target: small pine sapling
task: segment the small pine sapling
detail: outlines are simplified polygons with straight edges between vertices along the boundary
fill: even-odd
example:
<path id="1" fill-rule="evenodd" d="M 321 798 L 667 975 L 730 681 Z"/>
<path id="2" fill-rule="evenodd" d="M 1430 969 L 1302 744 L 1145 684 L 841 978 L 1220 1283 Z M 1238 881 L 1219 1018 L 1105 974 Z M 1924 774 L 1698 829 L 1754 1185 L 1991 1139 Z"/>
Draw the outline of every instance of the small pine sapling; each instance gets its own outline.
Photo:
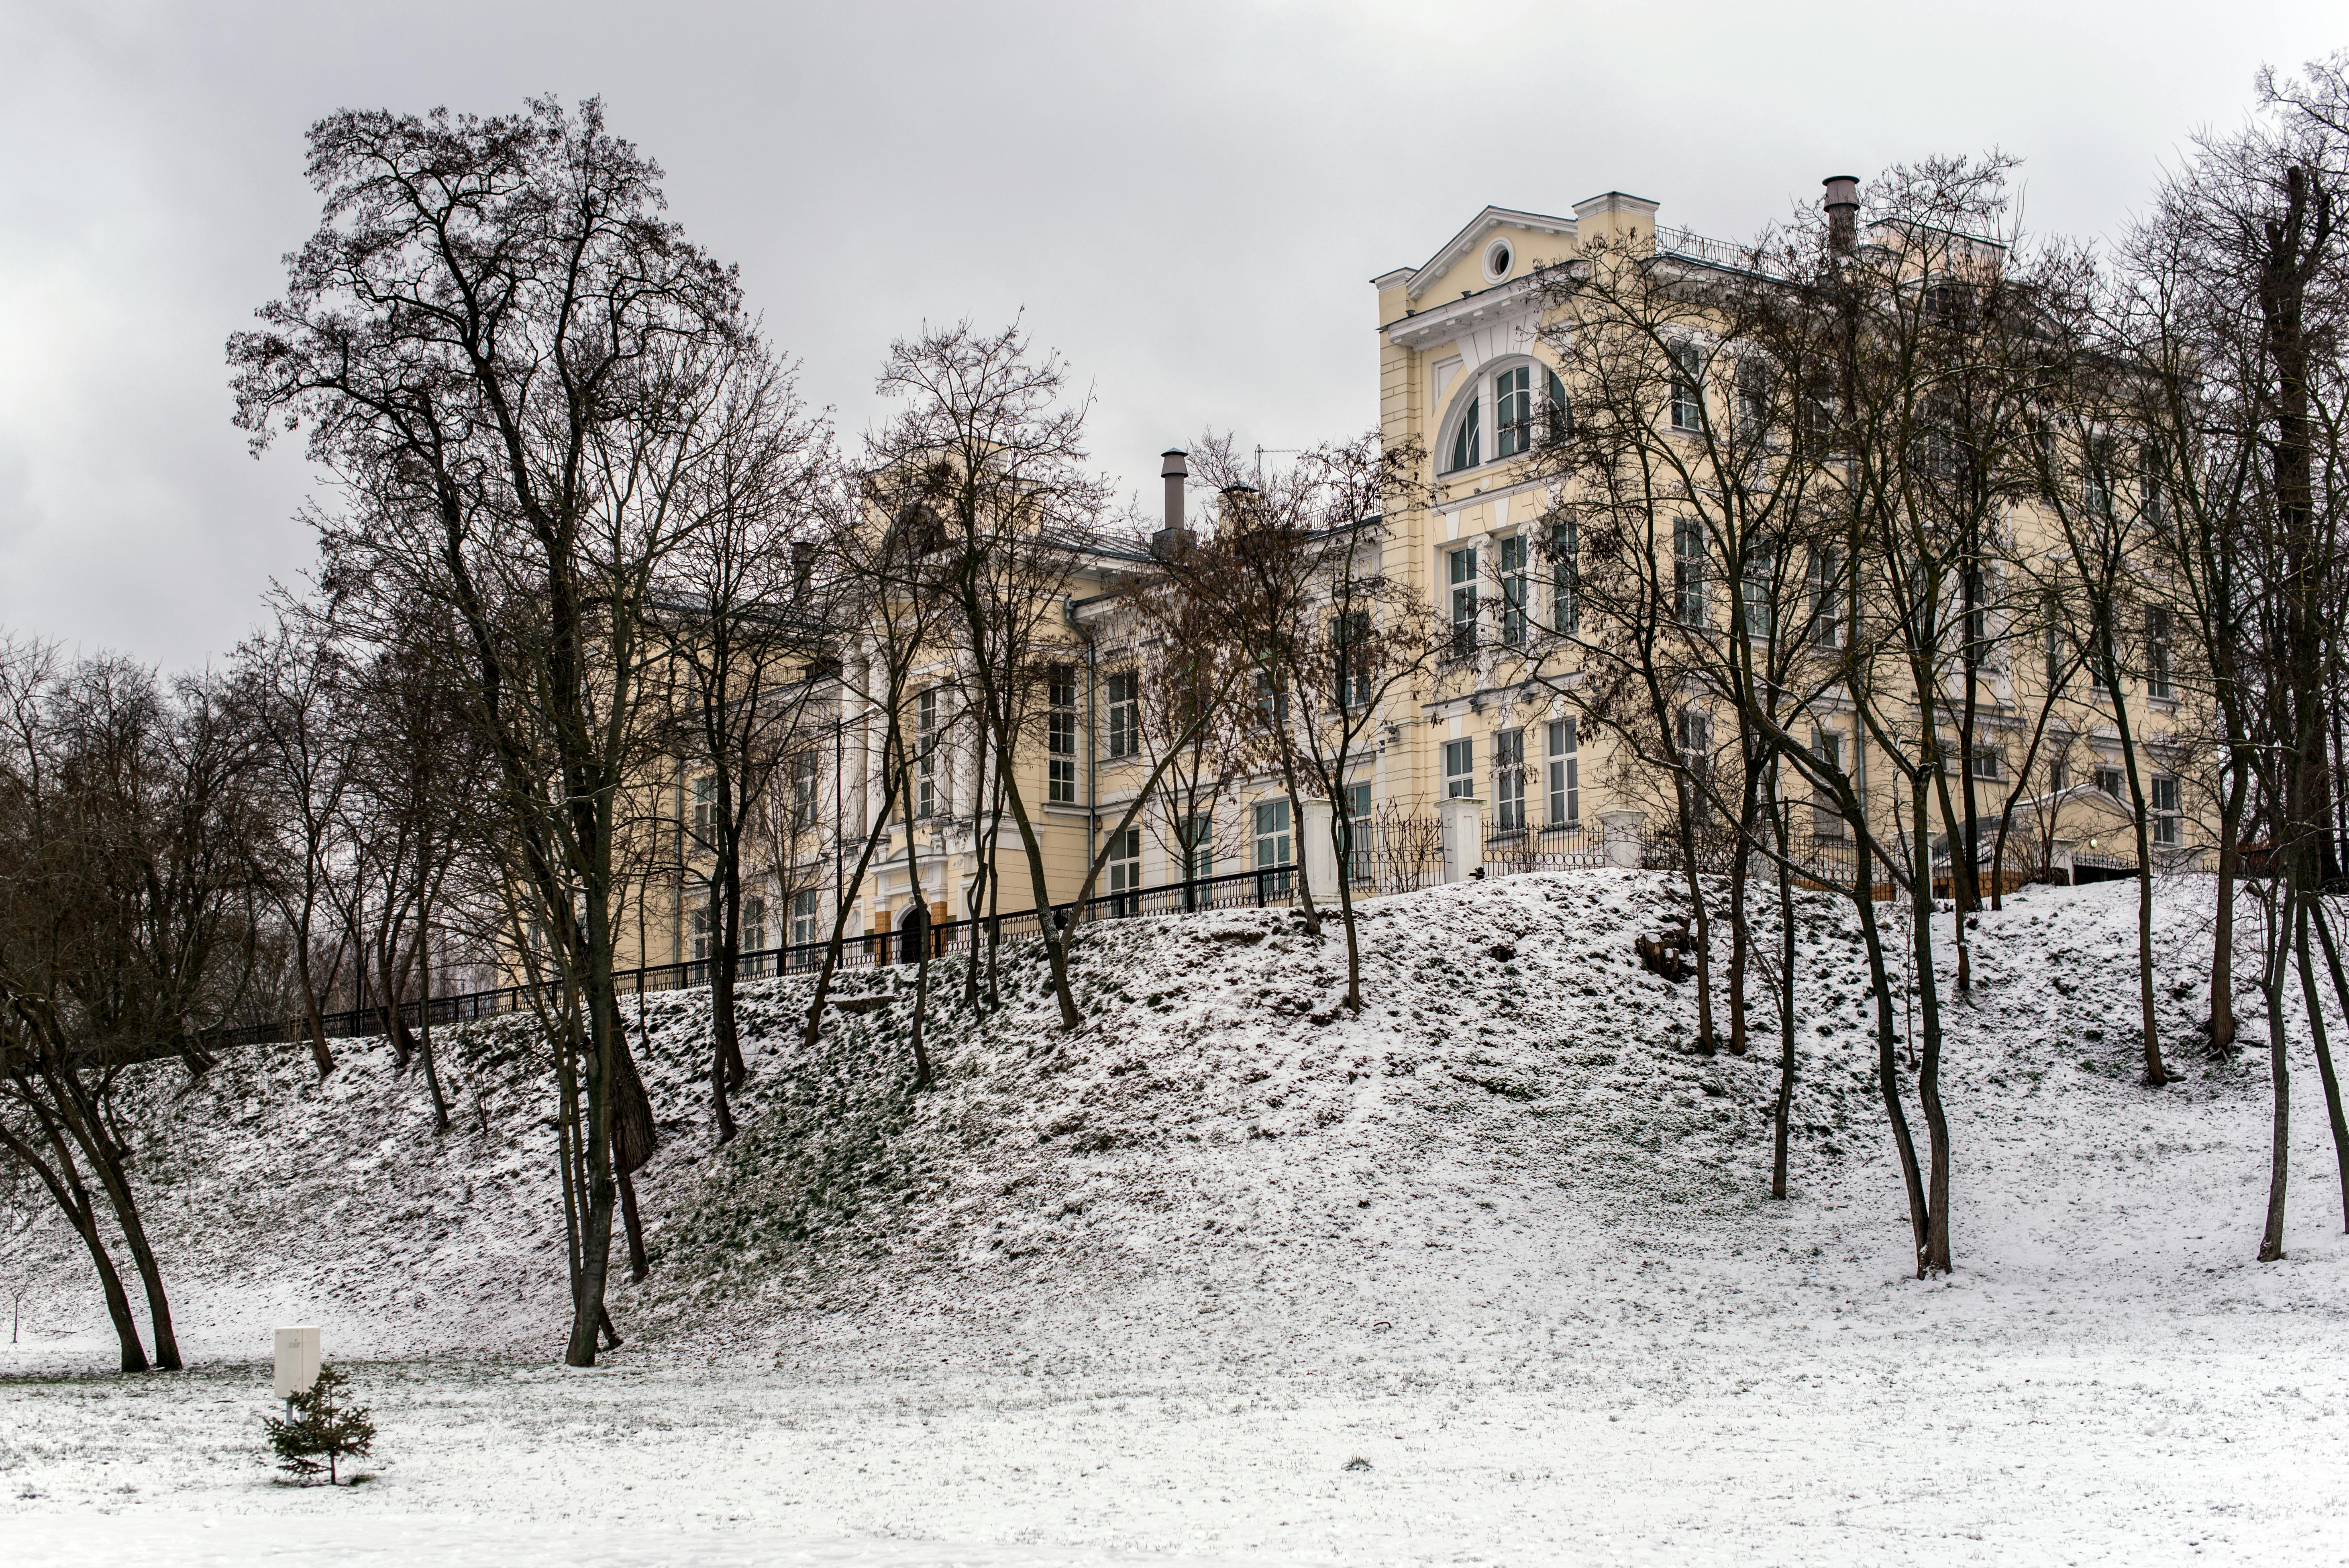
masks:
<path id="1" fill-rule="evenodd" d="M 337 1398 L 344 1392 L 344 1377 L 332 1366 L 321 1367 L 311 1388 L 288 1399 L 288 1418 L 263 1418 L 266 1434 L 280 1460 L 280 1469 L 306 1480 L 323 1467 L 328 1471 L 330 1486 L 338 1484 L 337 1462 L 342 1457 L 359 1458 L 368 1453 L 376 1430 L 367 1408 L 340 1404 Z"/>

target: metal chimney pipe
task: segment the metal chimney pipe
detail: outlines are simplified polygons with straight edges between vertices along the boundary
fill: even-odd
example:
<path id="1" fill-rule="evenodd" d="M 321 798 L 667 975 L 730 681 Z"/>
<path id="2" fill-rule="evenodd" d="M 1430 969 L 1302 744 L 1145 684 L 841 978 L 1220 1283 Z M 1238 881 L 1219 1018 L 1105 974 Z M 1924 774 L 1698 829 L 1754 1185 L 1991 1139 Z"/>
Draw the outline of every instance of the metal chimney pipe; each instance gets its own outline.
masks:
<path id="1" fill-rule="evenodd" d="M 1822 181 L 1826 194 L 1824 203 L 1829 221 L 1828 239 L 1831 250 L 1838 253 L 1848 253 L 1855 250 L 1857 218 L 1859 205 L 1857 194 L 1858 178 L 1852 176 L 1833 176 Z"/>
<path id="2" fill-rule="evenodd" d="M 1164 527 L 1168 531 L 1181 530 L 1185 524 L 1185 484 L 1188 475 L 1186 452 L 1179 449 L 1169 449 L 1162 454 L 1162 474 L 1164 481 Z"/>

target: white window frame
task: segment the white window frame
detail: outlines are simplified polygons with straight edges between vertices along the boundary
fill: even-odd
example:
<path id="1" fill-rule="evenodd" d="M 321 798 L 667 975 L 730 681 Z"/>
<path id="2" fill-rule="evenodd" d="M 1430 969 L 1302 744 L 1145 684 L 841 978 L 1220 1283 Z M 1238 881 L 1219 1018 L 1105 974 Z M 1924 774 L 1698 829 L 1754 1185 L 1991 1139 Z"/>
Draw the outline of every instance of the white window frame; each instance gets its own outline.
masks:
<path id="1" fill-rule="evenodd" d="M 927 819 L 938 814 L 937 760 L 940 703 L 938 687 L 933 686 L 922 690 L 916 696 L 916 818 Z"/>
<path id="2" fill-rule="evenodd" d="M 1255 870 L 1271 870 L 1294 865 L 1294 843 L 1288 800 L 1281 795 L 1255 802 L 1252 816 Z"/>
<path id="3" fill-rule="evenodd" d="M 2171 773 L 2154 773 L 2149 779 L 2149 811 L 2152 842 L 2161 848 L 2177 848 L 2182 841 L 2182 815 L 2178 779 Z"/>
<path id="4" fill-rule="evenodd" d="M 1136 670 L 1127 669 L 1112 673 L 1107 681 L 1107 750 L 1110 759 L 1118 760 L 1139 756 L 1141 749 L 1139 732 L 1139 676 Z"/>
<path id="5" fill-rule="evenodd" d="M 1547 727 L 1547 825 L 1554 828 L 1579 826 L 1578 776 L 1578 721 L 1573 717 L 1550 721 Z"/>
<path id="6" fill-rule="evenodd" d="M 1521 728 L 1506 728 L 1493 731 L 1492 755 L 1495 789 L 1494 831 L 1498 832 L 1518 832 L 1526 829 L 1526 768 L 1524 758 L 1525 731 Z"/>
<path id="7" fill-rule="evenodd" d="M 1501 536 L 1495 542 L 1497 573 L 1502 602 L 1501 641 L 1505 646 L 1520 647 L 1527 641 L 1528 575 L 1529 541 L 1523 532 Z"/>
<path id="8" fill-rule="evenodd" d="M 1475 544 L 1448 546 L 1444 552 L 1445 573 L 1451 614 L 1452 654 L 1458 658 L 1472 655 L 1478 646 L 1477 625 L 1479 601 L 1480 549 Z"/>
<path id="9" fill-rule="evenodd" d="M 1683 627 L 1703 627 L 1710 624 L 1709 576 L 1709 543 L 1705 525 L 1700 518 L 1682 516 L 1674 518 L 1672 550 L 1675 622 Z"/>
<path id="10" fill-rule="evenodd" d="M 1683 340 L 1671 345 L 1670 353 L 1673 366 L 1671 387 L 1670 411 L 1671 429 L 1682 433 L 1696 433 L 1702 430 L 1703 415 L 1702 350 L 1693 340 Z"/>
<path id="11" fill-rule="evenodd" d="M 1474 746 L 1473 737 L 1444 741 L 1445 799 L 1475 799 Z"/>
<path id="12" fill-rule="evenodd" d="M 1076 673 L 1073 665 L 1054 665 L 1048 671 L 1047 804 L 1078 804 Z"/>

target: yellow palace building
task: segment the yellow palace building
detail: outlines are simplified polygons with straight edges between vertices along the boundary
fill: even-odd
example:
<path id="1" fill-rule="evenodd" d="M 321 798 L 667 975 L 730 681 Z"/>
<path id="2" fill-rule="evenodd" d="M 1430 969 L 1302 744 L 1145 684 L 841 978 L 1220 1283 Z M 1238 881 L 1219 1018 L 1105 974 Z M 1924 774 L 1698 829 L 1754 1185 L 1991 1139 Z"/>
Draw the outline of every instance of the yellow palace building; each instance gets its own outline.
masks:
<path id="1" fill-rule="evenodd" d="M 1643 844 L 1663 829 L 1669 786 L 1620 762 L 1608 738 L 1586 733 L 1563 698 L 1533 683 L 1507 606 L 1529 606 L 1538 621 L 1561 614 L 1539 538 L 1560 499 L 1532 457 L 1543 410 L 1572 397 L 1538 336 L 1546 304 L 1536 273 L 1600 241 L 1701 266 L 1723 264 L 1734 248 L 1657 223 L 1658 202 L 1610 191 L 1556 216 L 1488 206 L 1421 263 L 1374 278 L 1381 433 L 1389 448 L 1424 455 L 1413 501 L 1385 517 L 1384 570 L 1459 628 L 1460 644 L 1429 686 L 1393 698 L 1347 792 L 1359 843 L 1381 846 L 1354 868 L 1361 892 L 1536 866 L 1640 863 Z M 1050 673 L 1046 721 L 1020 760 L 1023 793 L 1045 843 L 1052 899 L 1071 899 L 1146 771 L 1132 741 L 1138 695 L 1114 591 L 1155 564 L 1147 552 L 1102 545 L 1089 553 L 1068 590 L 1068 659 Z M 795 847 L 761 874 L 744 949 L 822 941 L 881 790 L 876 768 L 882 726 L 867 668 L 850 652 L 820 704 L 830 731 L 787 771 Z M 1169 833 L 1135 830 L 1119 838 L 1095 893 L 1114 897 L 1211 877 L 1245 878 L 1216 896 L 1288 898 L 1289 867 L 1334 897 L 1327 805 L 1308 805 L 1298 822 L 1277 779 L 1237 779 L 1187 855 Z M 948 739 L 927 750 L 910 823 L 894 830 L 854 901 L 847 930 L 858 935 L 902 929 L 913 913 L 916 869 L 930 921 L 961 919 L 992 824 L 982 820 L 978 771 L 916 689 L 916 730 L 935 724 Z M 2050 779 L 2055 861 L 2122 863 L 2107 851 L 2127 837 L 2117 738 L 2087 693 L 2064 717 L 2079 772 Z M 2196 822 L 2176 776 L 2158 766 L 2176 696 L 2150 682 L 2135 717 L 2155 732 L 2143 747 L 2158 859 L 2191 864 Z M 2001 799 L 2034 661 L 2019 654 L 1989 682 L 1982 728 L 2000 754 L 1968 760 L 1993 799 Z M 708 952 L 689 870 L 642 949 L 651 961 L 692 961 Z M 1875 769 L 1848 714 L 1828 707 L 1812 726 L 1891 821 L 1890 770 Z M 1029 879 L 1016 833 L 1007 823 L 997 840 L 1003 913 L 1027 909 Z M 1687 749 L 1717 747 L 1711 715 L 1692 704 L 1680 740 Z M 1182 453 L 1166 453 L 1169 527 L 1182 524 Z M 681 830 L 693 810 L 694 780 L 681 767 L 673 789 Z M 1574 649 L 1557 643 L 1543 673 L 1570 680 Z M 1823 838 L 1839 830 L 1823 812 L 1815 823 Z"/>

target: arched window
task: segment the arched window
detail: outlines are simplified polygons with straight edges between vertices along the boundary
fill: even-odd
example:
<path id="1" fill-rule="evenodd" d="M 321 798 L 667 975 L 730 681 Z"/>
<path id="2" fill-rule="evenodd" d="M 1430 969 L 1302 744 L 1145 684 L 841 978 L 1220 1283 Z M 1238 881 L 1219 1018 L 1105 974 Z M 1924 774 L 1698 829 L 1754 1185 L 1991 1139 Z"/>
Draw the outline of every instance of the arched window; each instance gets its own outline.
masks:
<path id="1" fill-rule="evenodd" d="M 1490 460 L 1502 460 L 1529 452 L 1546 441 L 1560 440 L 1572 430 L 1572 419 L 1562 382 L 1557 371 L 1523 357 L 1473 377 L 1453 402 L 1454 422 L 1444 445 L 1442 471 L 1448 474 L 1480 466 L 1486 459 L 1485 426 L 1492 426 Z M 1542 390 L 1537 403 L 1535 390 L 1537 368 Z"/>
<path id="2" fill-rule="evenodd" d="M 1496 430 L 1495 459 L 1505 459 L 1530 449 L 1534 438 L 1530 365 L 1520 365 L 1499 371 L 1495 378 L 1495 427 Z"/>
<path id="3" fill-rule="evenodd" d="M 1482 399 L 1472 387 L 1464 413 L 1454 438 L 1447 471 L 1454 471 L 1476 466 L 1482 461 L 1480 419 Z"/>

